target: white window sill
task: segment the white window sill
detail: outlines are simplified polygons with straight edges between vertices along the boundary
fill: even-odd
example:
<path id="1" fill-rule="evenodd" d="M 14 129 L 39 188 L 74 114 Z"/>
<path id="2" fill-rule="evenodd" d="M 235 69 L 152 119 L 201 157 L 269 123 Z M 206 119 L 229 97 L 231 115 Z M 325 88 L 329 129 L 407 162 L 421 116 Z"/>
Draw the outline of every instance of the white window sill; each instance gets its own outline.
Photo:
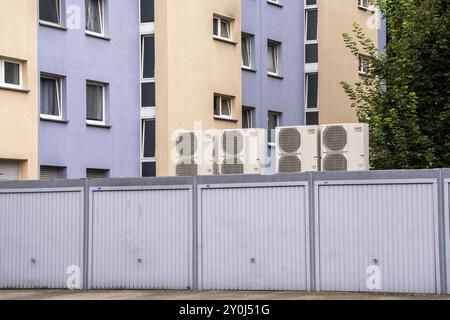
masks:
<path id="1" fill-rule="evenodd" d="M 29 93 L 30 91 L 31 90 L 24 89 L 21 87 L 12 86 L 0 85 L 0 89 L 5 90 L 13 91 L 23 93 Z"/>
<path id="2" fill-rule="evenodd" d="M 87 36 L 96 38 L 104 40 L 109 41 L 112 39 L 108 37 L 107 38 L 104 34 L 94 33 L 96 32 L 85 31 L 85 35 Z"/>
<path id="3" fill-rule="evenodd" d="M 268 0 L 267 3 L 278 7 L 283 8 L 283 4 L 277 2 L 271 1 Z"/>
<path id="4" fill-rule="evenodd" d="M 70 122 L 67 120 L 65 120 L 59 117 L 54 117 L 46 115 L 40 115 L 40 119 L 41 121 L 52 122 L 60 123 L 64 124 L 68 124 Z"/>
<path id="5" fill-rule="evenodd" d="M 278 74 L 271 72 L 267 72 L 267 74 L 269 77 L 276 78 L 281 80 L 285 78 L 284 77 Z"/>
<path id="6" fill-rule="evenodd" d="M 57 29 L 64 31 L 65 31 L 69 30 L 67 28 L 62 26 L 62 25 L 49 22 L 41 20 L 39 20 L 39 25 L 42 26 Z"/>
<path id="7" fill-rule="evenodd" d="M 358 8 L 362 10 L 366 11 L 371 14 L 375 13 L 376 12 L 372 9 L 371 8 L 358 5 Z"/>
<path id="8" fill-rule="evenodd" d="M 225 38 L 213 35 L 213 39 L 219 41 L 227 43 L 234 45 L 238 45 L 236 44 L 238 43 L 228 38 Z"/>
<path id="9" fill-rule="evenodd" d="M 216 120 L 226 121 L 233 122 L 238 122 L 238 120 L 234 119 L 230 118 L 232 117 L 219 116 L 215 115 L 214 118 Z"/>
<path id="10" fill-rule="evenodd" d="M 241 67 L 242 69 L 243 70 L 256 73 L 257 71 L 257 70 L 252 68 L 252 67 L 243 66 Z"/>
<path id="11" fill-rule="evenodd" d="M 86 121 L 86 126 L 91 127 L 92 127 L 104 128 L 109 129 L 113 127 L 110 125 L 108 125 L 102 122 L 90 121 Z"/>

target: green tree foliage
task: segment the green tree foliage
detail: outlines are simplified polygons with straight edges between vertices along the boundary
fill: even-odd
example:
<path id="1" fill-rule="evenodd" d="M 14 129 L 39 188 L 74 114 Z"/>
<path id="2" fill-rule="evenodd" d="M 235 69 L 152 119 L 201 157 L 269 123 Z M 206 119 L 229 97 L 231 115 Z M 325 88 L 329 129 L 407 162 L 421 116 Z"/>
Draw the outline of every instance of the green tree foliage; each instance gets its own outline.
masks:
<path id="1" fill-rule="evenodd" d="M 358 82 L 352 85 L 344 81 L 340 83 L 356 108 L 360 121 L 369 123 L 371 136 L 371 165 L 376 169 L 404 169 L 450 167 L 450 0 L 376 0 L 388 24 L 388 42 L 385 52 L 380 54 L 374 44 L 365 34 L 359 25 L 354 24 L 352 34 L 343 34 L 344 42 L 355 57 L 364 56 L 369 60 L 368 73 Z"/>

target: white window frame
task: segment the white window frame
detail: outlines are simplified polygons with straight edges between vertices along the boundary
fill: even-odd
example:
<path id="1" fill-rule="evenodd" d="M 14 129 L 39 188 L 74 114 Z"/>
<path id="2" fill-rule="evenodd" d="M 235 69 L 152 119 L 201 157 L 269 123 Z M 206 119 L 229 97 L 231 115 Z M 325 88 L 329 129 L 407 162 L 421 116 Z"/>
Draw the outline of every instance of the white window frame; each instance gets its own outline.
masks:
<path id="1" fill-rule="evenodd" d="M 145 119 L 141 119 L 141 128 L 142 126 L 141 133 L 141 162 L 156 162 L 156 157 L 145 157 L 144 151 L 145 151 L 145 133 L 146 128 L 145 126 L 145 122 L 151 121 L 155 123 L 156 126 L 156 121 L 155 118 L 143 118 Z M 155 146 L 156 144 L 156 137 L 155 139 Z M 155 128 L 155 134 L 156 132 L 156 127 Z M 156 149 L 155 152 L 156 154 Z"/>
<path id="2" fill-rule="evenodd" d="M 318 112 L 319 110 L 319 82 L 317 86 L 318 91 L 317 98 L 317 108 L 308 108 L 309 87 L 309 83 L 308 78 L 310 75 L 317 75 L 318 77 L 318 72 L 308 72 L 310 73 L 305 73 L 305 111 L 308 112 Z"/>
<path id="3" fill-rule="evenodd" d="M 213 38 L 226 41 L 231 42 L 233 37 L 232 26 L 232 20 L 220 16 L 214 15 L 213 18 L 213 24 L 215 19 L 216 20 L 218 21 L 217 33 L 219 34 L 214 34 L 214 29 L 213 32 Z M 223 37 L 222 34 L 222 22 L 226 22 L 228 26 L 229 30 L 229 37 Z"/>
<path id="4" fill-rule="evenodd" d="M 213 110 L 214 118 L 223 119 L 232 119 L 233 105 L 233 98 L 229 96 L 217 94 L 214 94 L 213 106 Z M 229 115 L 226 115 L 222 114 L 222 100 L 225 100 L 223 99 L 229 100 Z M 217 97 L 220 98 L 219 113 L 219 115 L 215 114 L 214 111 L 215 113 L 214 107 L 215 101 Z"/>
<path id="5" fill-rule="evenodd" d="M 92 125 L 99 125 L 103 126 L 106 125 L 106 101 L 105 97 L 106 89 L 105 91 L 106 85 L 103 83 L 92 81 L 87 81 L 86 84 L 86 95 L 85 99 L 86 101 L 87 93 L 87 87 L 88 85 L 100 87 L 102 88 L 102 110 L 103 120 L 101 121 L 92 120 L 86 119 L 86 123 Z M 85 109 L 87 113 L 87 105 Z"/>
<path id="6" fill-rule="evenodd" d="M 0 59 L 0 86 L 6 88 L 22 90 L 23 88 L 23 63 L 17 61 L 5 59 Z M 5 75 L 6 77 L 5 68 L 5 63 L 9 63 L 18 65 L 19 67 L 19 83 L 18 85 L 7 83 L 5 81 Z"/>
<path id="7" fill-rule="evenodd" d="M 358 73 L 361 75 L 367 75 L 369 71 L 370 61 L 370 60 L 367 56 L 360 54 L 358 57 Z M 365 61 L 367 64 L 366 66 L 364 63 Z"/>
<path id="8" fill-rule="evenodd" d="M 280 123 L 281 114 L 280 112 L 272 111 L 268 111 L 267 116 L 268 114 L 268 116 L 267 120 L 269 124 L 270 116 L 272 114 L 276 115 L 277 124 L 275 128 L 271 130 L 268 125 L 268 132 L 272 140 L 273 137 L 275 141 L 270 141 L 270 138 L 268 141 L 268 145 L 271 147 L 275 147 L 276 145 L 276 141 L 275 132 L 272 132 L 272 130 L 274 130 L 278 127 L 280 127 Z"/>
<path id="9" fill-rule="evenodd" d="M 247 46 L 248 44 L 248 60 L 249 64 L 247 65 L 244 64 L 244 60 L 242 56 L 242 68 L 245 69 L 252 69 L 253 62 L 252 59 L 252 52 L 253 40 L 253 36 L 249 34 L 243 33 L 241 37 L 242 41 L 241 45 L 243 46 L 245 45 Z M 244 40 L 245 38 L 245 42 Z"/>
<path id="10" fill-rule="evenodd" d="M 275 5 L 280 5 L 280 1 L 278 0 L 267 0 L 268 3 L 277 4 Z"/>
<path id="11" fill-rule="evenodd" d="M 144 55 L 145 49 L 145 43 L 144 39 L 146 38 L 150 38 L 151 37 L 155 39 L 153 40 L 156 40 L 154 34 L 144 34 L 142 35 L 141 36 L 141 81 L 144 82 L 154 82 L 155 76 L 152 78 L 144 78 L 144 63 L 145 59 Z"/>
<path id="12" fill-rule="evenodd" d="M 369 11 L 370 9 L 370 0 L 358 0 L 358 7 L 362 9 L 367 10 Z"/>
<path id="13" fill-rule="evenodd" d="M 52 80 L 56 80 L 57 97 L 58 105 L 59 116 L 50 115 L 44 114 L 41 113 L 41 106 L 39 106 L 40 118 L 52 120 L 63 120 L 62 98 L 62 78 L 60 77 L 45 75 L 41 75 L 40 78 L 43 78 Z"/>
<path id="14" fill-rule="evenodd" d="M 270 75 L 275 76 L 279 76 L 280 74 L 279 55 L 280 57 L 280 43 L 273 40 L 268 40 L 267 45 L 267 47 L 271 46 L 275 48 L 275 62 L 274 60 L 275 66 L 275 72 L 271 71 L 269 71 L 269 66 L 267 66 L 267 74 Z"/>
<path id="15" fill-rule="evenodd" d="M 58 23 L 54 23 L 46 20 L 41 20 L 40 17 L 40 11 L 39 14 L 39 23 L 44 25 L 60 27 L 62 26 L 62 5 L 61 0 L 56 0 L 58 1 L 59 11 Z"/>
<path id="16" fill-rule="evenodd" d="M 246 112 L 248 113 L 249 125 L 250 123 L 249 128 L 253 128 L 253 124 L 254 108 L 246 106 L 243 106 L 242 109 L 242 113 Z M 243 125 L 242 126 L 243 128 Z"/>
<path id="17" fill-rule="evenodd" d="M 105 33 L 105 5 L 104 0 L 98 0 L 98 1 L 100 8 L 99 13 L 100 11 L 100 22 L 101 32 L 99 33 L 92 31 L 86 29 L 86 20 L 85 23 L 85 33 L 89 35 L 98 36 L 100 36 L 104 37 Z M 87 17 L 84 18 L 87 19 Z M 86 2 L 85 5 L 86 7 Z"/>

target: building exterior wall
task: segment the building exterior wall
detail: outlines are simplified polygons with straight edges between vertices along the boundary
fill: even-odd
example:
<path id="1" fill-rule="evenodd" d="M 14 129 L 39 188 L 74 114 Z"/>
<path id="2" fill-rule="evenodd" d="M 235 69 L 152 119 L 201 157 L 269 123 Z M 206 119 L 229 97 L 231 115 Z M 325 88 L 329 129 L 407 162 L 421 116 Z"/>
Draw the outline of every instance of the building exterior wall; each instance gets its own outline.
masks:
<path id="1" fill-rule="evenodd" d="M 66 167 L 66 178 L 85 178 L 87 168 L 109 170 L 109 177 L 140 177 L 140 128 L 139 67 L 139 1 L 105 0 L 105 39 L 85 35 L 85 0 L 64 0 L 63 5 L 63 16 L 67 9 L 65 30 L 39 25 L 39 73 L 48 73 L 63 76 L 63 117 L 68 123 L 39 121 L 39 165 Z M 106 84 L 106 124 L 112 127 L 94 127 L 86 125 L 86 80 L 98 81 Z"/>
<path id="2" fill-rule="evenodd" d="M 19 170 L 21 179 L 34 179 L 38 178 L 37 165 L 37 136 L 38 132 L 37 123 L 37 53 L 36 2 L 25 0 L 0 0 L 0 19 L 1 23 L 0 34 L 0 60 L 4 58 L 22 63 L 23 91 L 13 91 L 0 87 L 0 160 L 20 160 Z"/>
<path id="3" fill-rule="evenodd" d="M 358 61 L 345 46 L 342 35 L 344 33 L 351 33 L 352 29 L 352 25 L 355 21 L 364 28 L 367 36 L 373 40 L 377 46 L 378 40 L 378 31 L 375 24 L 372 20 L 376 19 L 376 15 L 370 12 L 359 8 L 356 1 L 352 0 L 318 0 L 319 19 L 319 36 L 319 121 L 321 124 L 358 122 L 355 109 L 351 108 L 351 102 L 342 88 L 339 82 L 344 81 L 352 84 L 359 81 L 360 77 L 358 73 Z"/>
<path id="4" fill-rule="evenodd" d="M 155 1 L 156 72 L 156 142 L 157 176 L 174 175 L 175 165 L 171 157 L 174 144 L 173 133 L 177 130 L 193 130 L 196 122 L 201 123 L 202 129 L 216 129 L 237 128 L 241 126 L 242 85 L 241 76 L 241 48 L 240 44 L 241 30 L 241 1 L 231 0 L 212 0 L 208 1 L 186 0 Z M 215 93 L 233 97 L 232 121 L 216 120 L 213 115 L 213 99 Z M 213 15 L 220 15 L 232 20 L 232 38 L 233 44 L 213 39 Z"/>

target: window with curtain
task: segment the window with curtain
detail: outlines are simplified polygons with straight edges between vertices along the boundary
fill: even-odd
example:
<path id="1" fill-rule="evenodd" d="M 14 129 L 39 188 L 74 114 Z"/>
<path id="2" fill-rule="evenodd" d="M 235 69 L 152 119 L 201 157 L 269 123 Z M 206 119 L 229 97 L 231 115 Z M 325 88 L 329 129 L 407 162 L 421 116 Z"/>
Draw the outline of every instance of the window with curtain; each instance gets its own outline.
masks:
<path id="1" fill-rule="evenodd" d="M 214 97 L 214 116 L 220 117 L 231 118 L 232 98 L 224 96 L 216 95 Z"/>
<path id="2" fill-rule="evenodd" d="M 216 37 L 222 38 L 224 39 L 231 40 L 231 21 L 225 19 L 220 17 L 214 17 L 213 20 L 213 35 Z"/>
<path id="3" fill-rule="evenodd" d="M 61 80 L 58 78 L 42 76 L 40 80 L 40 109 L 41 117 L 48 118 L 62 119 L 61 100 Z"/>
<path id="4" fill-rule="evenodd" d="M 251 68 L 252 63 L 251 62 L 251 54 L 252 40 L 252 36 L 247 34 L 243 34 L 242 37 L 242 66 L 247 68 Z"/>
<path id="5" fill-rule="evenodd" d="M 278 69 L 279 62 L 278 60 L 279 48 L 279 44 L 275 42 L 271 41 L 268 41 L 268 46 L 267 44 L 268 50 L 268 72 L 272 74 L 278 74 L 279 70 Z"/>
<path id="6" fill-rule="evenodd" d="M 60 0 L 39 0 L 39 20 L 41 21 L 59 25 L 61 24 L 60 11 Z"/>
<path id="7" fill-rule="evenodd" d="M 105 89 L 104 85 L 90 82 L 88 82 L 86 88 L 86 106 L 87 118 L 86 118 L 88 122 L 98 123 L 105 124 L 104 111 L 104 93 Z"/>
<path id="8" fill-rule="evenodd" d="M 104 28 L 104 5 L 103 0 L 85 0 L 85 11 L 86 27 L 86 31 L 99 34 L 103 34 Z"/>

